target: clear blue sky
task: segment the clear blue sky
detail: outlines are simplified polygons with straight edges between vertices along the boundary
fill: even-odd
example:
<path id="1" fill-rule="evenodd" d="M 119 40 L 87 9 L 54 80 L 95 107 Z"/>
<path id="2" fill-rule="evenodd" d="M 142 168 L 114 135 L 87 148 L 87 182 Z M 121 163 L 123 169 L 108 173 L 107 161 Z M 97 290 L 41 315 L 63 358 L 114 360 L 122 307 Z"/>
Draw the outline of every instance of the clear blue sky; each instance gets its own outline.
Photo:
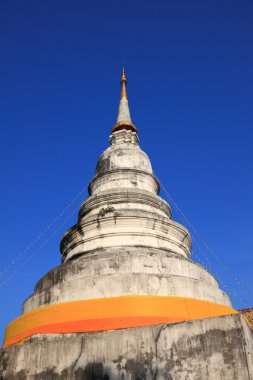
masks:
<path id="1" fill-rule="evenodd" d="M 77 199 L 66 211 L 28 252 L 22 256 L 24 250 L 92 178 L 98 157 L 108 145 L 109 131 L 115 122 L 120 92 L 119 79 L 123 62 L 125 66 L 128 78 L 128 93 L 132 118 L 139 130 L 142 148 L 149 154 L 156 173 L 185 214 L 209 245 L 250 290 L 252 295 L 253 242 L 252 235 L 253 225 L 252 132 L 253 68 L 253 4 L 252 0 L 196 1 L 182 0 L 130 1 L 0 0 L 0 65 L 1 185 L 0 189 L 1 211 L 1 260 L 0 289 L 1 304 L 0 327 L 1 334 L 6 324 L 20 314 L 22 302 L 31 294 L 36 281 L 50 269 L 60 263 L 59 242 L 62 233 L 76 221 L 77 208 L 84 196 Z M 202 258 L 207 255 L 210 264 L 237 295 L 232 297 L 235 307 L 253 306 L 253 297 L 238 285 L 211 253 L 194 245 L 194 251 Z M 37 253 L 36 248 L 50 237 L 53 232 L 53 238 Z M 63 226 L 58 226 L 73 212 Z M 35 254 L 28 262 L 25 257 Z M 181 220 L 175 211 L 174 219 Z M 14 259 L 21 253 L 20 260 Z"/>

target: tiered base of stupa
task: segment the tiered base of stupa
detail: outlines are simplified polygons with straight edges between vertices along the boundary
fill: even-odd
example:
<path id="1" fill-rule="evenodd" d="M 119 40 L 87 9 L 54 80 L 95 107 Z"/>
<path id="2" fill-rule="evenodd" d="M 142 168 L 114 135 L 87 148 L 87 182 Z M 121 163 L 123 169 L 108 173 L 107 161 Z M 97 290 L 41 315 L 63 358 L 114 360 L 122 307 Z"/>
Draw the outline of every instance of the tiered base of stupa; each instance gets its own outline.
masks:
<path id="1" fill-rule="evenodd" d="M 253 335 L 241 314 L 237 314 L 165 325 L 159 325 L 94 333 L 88 333 L 49 335 L 37 335 L 30 338 L 21 344 L 17 344 L 1 350 L 0 359 L 0 378 L 6 380 L 28 380 L 32 379 L 47 380 L 82 380 L 149 380 L 153 379 L 160 380 L 253 380 Z"/>
<path id="2" fill-rule="evenodd" d="M 130 247 L 125 249 L 119 248 L 102 249 L 93 253 L 82 255 L 52 270 L 37 283 L 34 294 L 29 297 L 24 303 L 22 316 L 10 323 L 6 329 L 4 346 L 17 344 L 35 334 L 89 332 L 144 326 L 165 323 L 172 323 L 237 313 L 231 306 L 228 296 L 219 287 L 213 276 L 202 267 L 184 256 L 153 248 L 144 248 Z"/>

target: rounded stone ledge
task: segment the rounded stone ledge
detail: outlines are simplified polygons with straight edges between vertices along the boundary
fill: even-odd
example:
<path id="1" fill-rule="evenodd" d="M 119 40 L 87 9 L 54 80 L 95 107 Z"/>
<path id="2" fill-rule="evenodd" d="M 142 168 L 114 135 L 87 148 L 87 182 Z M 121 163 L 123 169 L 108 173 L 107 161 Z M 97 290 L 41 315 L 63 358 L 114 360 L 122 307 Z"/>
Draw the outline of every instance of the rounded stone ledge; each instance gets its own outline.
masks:
<path id="1" fill-rule="evenodd" d="M 175 253 L 182 256 L 186 257 L 190 254 L 185 247 L 181 244 L 173 240 L 167 238 L 161 237 L 157 241 L 157 237 L 149 233 L 143 234 L 131 234 L 131 236 L 128 234 L 117 234 L 117 238 L 121 239 L 121 244 L 115 244 L 116 235 L 112 234 L 100 237 L 102 239 L 89 239 L 84 242 L 80 242 L 75 245 L 67 255 L 62 258 L 63 262 L 66 262 L 76 257 L 86 253 L 88 249 L 90 251 L 95 250 L 103 246 L 108 249 L 112 247 L 122 248 L 122 250 L 127 249 L 133 246 L 143 248 L 141 249 L 151 248 L 155 248 L 160 247 L 160 249 Z M 129 242 L 130 238 L 131 240 L 132 246 Z M 143 239 L 146 239 L 146 242 L 143 242 Z"/>
<path id="2" fill-rule="evenodd" d="M 135 295 L 182 297 L 192 298 L 211 302 L 223 305 L 230 306 L 230 302 L 226 294 L 217 287 L 210 286 L 198 280 L 178 275 L 169 275 L 169 276 L 147 273 L 113 273 L 115 274 L 95 275 L 83 278 L 77 278 L 73 281 L 66 281 L 47 289 L 40 293 L 36 293 L 27 300 L 23 306 L 23 312 L 24 314 L 38 308 L 54 304 L 73 301 L 126 296 Z"/>
<path id="3" fill-rule="evenodd" d="M 100 195 L 96 195 L 88 197 L 82 204 L 79 210 L 79 219 L 84 218 L 88 213 L 93 215 L 97 213 L 99 209 L 109 204 L 115 207 L 115 211 L 117 211 L 117 206 L 122 208 L 124 204 L 129 208 L 137 208 L 141 209 L 145 208 L 149 211 L 153 210 L 161 214 L 170 218 L 172 217 L 171 209 L 168 203 L 160 197 L 155 194 L 143 190 L 133 189 L 125 189 L 119 190 L 117 189 L 110 192 L 101 193 Z"/>
<path id="4" fill-rule="evenodd" d="M 77 279 L 75 283 L 62 283 L 62 286 L 56 286 L 54 290 L 50 289 L 39 294 L 36 294 L 30 298 L 24 307 L 24 313 L 40 307 L 57 303 L 90 299 L 124 296 L 135 295 L 139 295 L 187 297 L 230 306 L 229 298 L 220 289 L 211 287 L 190 278 L 186 278 L 181 276 L 173 276 L 163 277 L 156 275 L 135 273 L 131 275 L 127 274 L 118 274 L 90 277 L 86 278 L 85 287 L 82 287 L 83 279 Z"/>
<path id="5" fill-rule="evenodd" d="M 229 305 L 229 300 L 226 294 L 218 288 L 217 282 L 210 273 L 194 262 L 173 255 L 159 254 L 150 251 L 141 253 L 136 250 L 118 256 L 115 252 L 92 255 L 84 258 L 82 257 L 52 270 L 38 282 L 35 289 L 35 293 L 26 300 L 23 305 L 23 311 L 24 313 L 36 308 L 50 304 L 75 300 L 137 294 L 176 296 L 182 296 L 207 300 L 212 302 Z"/>
<path id="6" fill-rule="evenodd" d="M 106 149 L 102 154 L 99 159 L 97 163 L 96 170 L 96 175 L 116 169 L 120 169 L 124 168 L 140 170 L 147 172 L 152 174 L 152 167 L 149 159 L 146 153 L 137 145 L 130 142 L 128 143 L 124 143 L 113 145 Z"/>
<path id="7" fill-rule="evenodd" d="M 155 194 L 158 194 L 160 190 L 159 182 L 153 174 L 143 171 L 135 169 L 125 169 L 117 169 L 102 173 L 94 177 L 90 182 L 88 187 L 89 195 L 99 194 L 106 191 L 110 193 L 112 190 L 121 188 L 126 189 L 134 189 L 145 190 Z"/>
<path id="8" fill-rule="evenodd" d="M 103 221 L 105 222 L 113 219 L 114 225 L 123 224 L 121 223 L 116 223 L 123 218 L 130 218 L 134 221 L 133 225 L 135 226 L 137 221 L 140 219 L 140 226 L 143 226 L 143 220 L 145 219 L 149 220 L 148 226 L 155 230 L 156 224 L 161 223 L 166 225 L 170 221 L 175 222 L 167 216 L 161 213 L 152 207 L 147 206 L 142 207 L 138 204 L 130 204 L 123 203 L 125 204 L 119 204 L 115 208 L 113 204 L 106 205 L 104 215 L 102 212 L 102 208 L 98 208 L 84 217 L 80 219 L 79 218 L 77 223 L 64 233 L 62 239 L 70 233 L 79 230 L 84 226 L 86 231 L 91 231 L 95 225 L 98 230 L 98 235 L 102 234 Z M 174 235 L 177 236 L 177 232 L 175 231 Z M 110 210 L 106 210 L 108 206 Z M 104 226 L 106 229 L 107 227 L 105 224 Z M 111 206 L 114 209 L 110 209 Z M 185 235 L 183 233 L 183 238 Z"/>
<path id="9" fill-rule="evenodd" d="M 138 211 L 137 215 L 133 210 L 124 211 L 124 215 L 119 214 L 117 215 L 105 216 L 101 218 L 92 218 L 86 222 L 82 221 L 65 233 L 62 238 L 60 248 L 63 258 L 63 260 L 67 260 L 74 255 L 87 251 L 102 247 L 135 246 L 150 247 L 155 248 L 166 249 L 185 256 L 189 256 L 191 248 L 191 239 L 188 230 L 180 224 L 170 219 L 151 214 L 143 211 Z"/>
<path id="10" fill-rule="evenodd" d="M 73 280 L 80 277 L 84 278 L 93 275 L 98 275 L 111 274 L 119 272 L 124 273 L 149 273 L 165 275 L 176 275 L 181 274 L 204 282 L 217 288 L 218 284 L 214 277 L 204 268 L 195 262 L 180 255 L 156 249 L 145 248 L 145 249 L 133 247 L 125 250 L 123 253 L 121 248 L 103 249 L 88 253 L 55 268 L 48 272 L 45 276 L 40 279 L 35 287 L 35 292 L 40 292 L 61 282 Z"/>

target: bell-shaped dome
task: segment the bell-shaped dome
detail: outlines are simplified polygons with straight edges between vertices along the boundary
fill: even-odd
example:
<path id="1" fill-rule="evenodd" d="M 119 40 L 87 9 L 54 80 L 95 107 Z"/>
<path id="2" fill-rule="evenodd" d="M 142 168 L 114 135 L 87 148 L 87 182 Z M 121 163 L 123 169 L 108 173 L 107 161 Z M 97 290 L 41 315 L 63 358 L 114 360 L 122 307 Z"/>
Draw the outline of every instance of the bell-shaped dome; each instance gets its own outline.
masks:
<path id="1" fill-rule="evenodd" d="M 150 161 L 146 153 L 142 151 L 138 145 L 130 143 L 125 143 L 117 145 L 113 145 L 104 151 L 100 157 L 97 164 L 96 169 L 96 174 L 98 175 L 106 172 L 111 170 L 120 169 L 134 169 L 146 172 L 152 175 L 152 169 Z"/>

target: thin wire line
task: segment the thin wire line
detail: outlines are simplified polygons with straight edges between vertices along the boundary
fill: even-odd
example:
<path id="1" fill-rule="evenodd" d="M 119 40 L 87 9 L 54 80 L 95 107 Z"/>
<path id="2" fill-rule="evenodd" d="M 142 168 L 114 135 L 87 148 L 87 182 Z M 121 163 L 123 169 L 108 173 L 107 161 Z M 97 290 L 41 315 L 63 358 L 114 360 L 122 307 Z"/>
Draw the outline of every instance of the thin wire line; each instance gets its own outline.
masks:
<path id="1" fill-rule="evenodd" d="M 232 277 L 235 282 L 249 294 L 253 297 L 253 293 L 237 276 L 224 262 L 209 246 L 207 243 L 197 230 L 188 219 L 179 207 L 172 197 L 163 184 L 156 175 L 155 173 L 154 173 L 157 178 L 159 181 L 162 189 L 169 200 L 169 202 L 173 204 L 178 214 L 182 217 L 184 221 L 191 229 L 193 233 L 197 236 L 199 240 L 203 245 L 216 259 L 224 268 L 228 274 Z"/>
<path id="2" fill-rule="evenodd" d="M 0 283 L 0 289 L 6 285 L 9 281 L 29 263 L 33 257 L 41 251 L 56 235 L 61 229 L 72 217 L 77 211 L 79 207 L 78 205 L 64 220 L 51 234 L 47 239 L 43 241 L 43 243 L 39 245 L 39 247 L 23 260 L 19 267 L 17 267 L 15 271 L 14 271 L 4 280 Z"/>
<path id="3" fill-rule="evenodd" d="M 15 264 L 17 262 L 28 252 L 33 248 L 36 246 L 36 245 L 42 238 L 57 222 L 66 212 L 81 196 L 83 194 L 87 187 L 83 187 L 74 197 L 57 215 L 52 221 L 52 222 L 47 225 L 34 239 L 34 240 L 25 247 L 23 251 L 22 251 L 11 260 L 11 262 L 3 267 L 0 273 L 0 277 L 4 277 L 11 269 Z"/>

